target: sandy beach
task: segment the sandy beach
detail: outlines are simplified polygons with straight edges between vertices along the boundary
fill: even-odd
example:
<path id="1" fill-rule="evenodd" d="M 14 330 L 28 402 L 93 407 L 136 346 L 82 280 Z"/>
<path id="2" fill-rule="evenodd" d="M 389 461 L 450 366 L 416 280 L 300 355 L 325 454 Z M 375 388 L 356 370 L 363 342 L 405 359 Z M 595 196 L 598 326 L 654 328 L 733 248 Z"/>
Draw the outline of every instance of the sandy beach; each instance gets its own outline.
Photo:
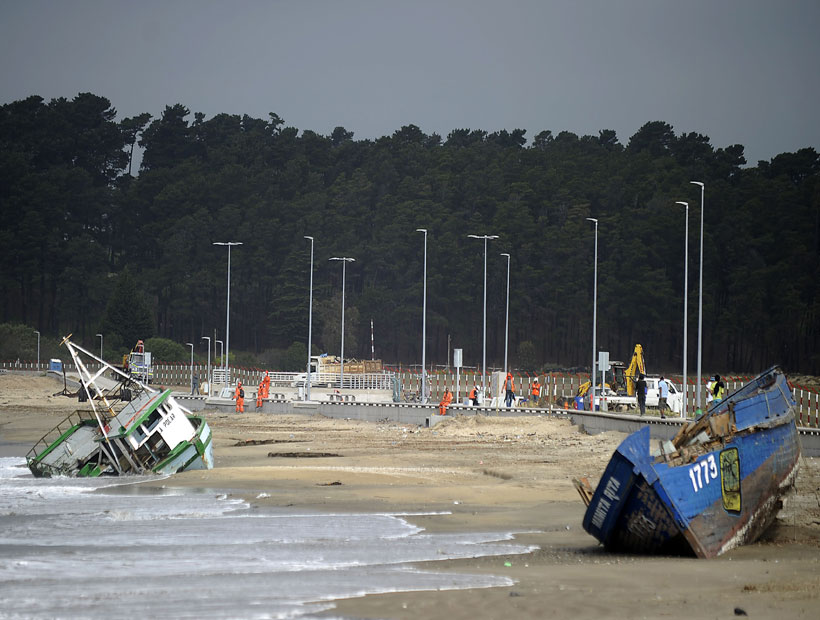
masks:
<path id="1" fill-rule="evenodd" d="M 429 429 L 389 422 L 373 423 L 300 415 L 204 413 L 214 434 L 215 469 L 179 474 L 156 484 L 224 489 L 253 503 L 339 512 L 440 512 L 445 514 L 410 518 L 414 523 L 432 531 L 517 531 L 516 541 L 541 548 L 528 555 L 436 562 L 427 566 L 436 570 L 505 575 L 517 581 L 514 587 L 387 594 L 339 601 L 328 616 L 356 618 L 434 619 L 479 618 L 727 618 L 745 614 L 759 618 L 816 618 L 820 583 L 820 467 L 815 459 L 803 458 L 795 492 L 787 499 L 778 521 L 763 540 L 711 560 L 607 554 L 581 527 L 584 506 L 572 485 L 572 478 L 587 475 L 594 486 L 622 435 L 615 433 L 586 436 L 568 421 L 545 417 L 500 418 L 455 416 Z M 57 393 L 63 386 L 50 377 L 0 374 L 0 453 L 21 456 L 40 437 L 81 404 Z"/>

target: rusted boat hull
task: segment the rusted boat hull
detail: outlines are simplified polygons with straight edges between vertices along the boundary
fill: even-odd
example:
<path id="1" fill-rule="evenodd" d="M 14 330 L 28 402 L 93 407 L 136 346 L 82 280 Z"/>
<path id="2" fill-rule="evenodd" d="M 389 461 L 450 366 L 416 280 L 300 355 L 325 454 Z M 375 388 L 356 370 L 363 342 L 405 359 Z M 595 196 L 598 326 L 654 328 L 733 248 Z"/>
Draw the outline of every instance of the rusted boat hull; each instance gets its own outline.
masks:
<path id="1" fill-rule="evenodd" d="M 793 485 L 800 454 L 800 446 L 794 416 L 795 405 L 785 377 L 779 369 L 774 368 L 761 375 L 687 427 L 659 454 L 651 454 L 649 428 L 645 427 L 625 439 L 615 452 L 590 501 L 583 523 L 585 529 L 603 543 L 608 550 L 623 552 L 669 554 L 691 554 L 705 558 L 713 557 L 737 546 L 756 540 L 776 517 L 782 496 Z"/>

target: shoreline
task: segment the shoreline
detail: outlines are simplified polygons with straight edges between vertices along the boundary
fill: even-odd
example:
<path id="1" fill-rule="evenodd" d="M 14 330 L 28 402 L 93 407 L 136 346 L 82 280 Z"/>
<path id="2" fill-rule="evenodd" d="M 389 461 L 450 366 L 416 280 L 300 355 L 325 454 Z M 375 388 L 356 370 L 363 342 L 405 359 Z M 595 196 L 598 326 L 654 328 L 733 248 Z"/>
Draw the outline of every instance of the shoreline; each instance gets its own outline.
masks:
<path id="1" fill-rule="evenodd" d="M 320 617 L 417 619 L 496 618 L 514 614 L 517 618 L 568 617 L 587 619 L 649 617 L 694 618 L 732 617 L 737 607 L 756 617 L 814 618 L 820 590 L 820 508 L 818 504 L 820 469 L 815 459 L 802 459 L 796 494 L 788 499 L 777 525 L 761 542 L 736 549 L 714 560 L 608 554 L 580 527 L 584 506 L 571 483 L 571 478 L 585 475 L 596 482 L 622 434 L 583 435 L 567 421 L 544 418 L 451 417 L 429 429 L 394 423 L 372 423 L 302 415 L 204 413 L 214 435 L 215 469 L 187 472 L 141 485 L 225 490 L 255 506 L 296 507 L 323 512 L 370 513 L 389 512 L 431 532 L 518 532 L 513 541 L 540 548 L 528 554 L 438 561 L 415 566 L 443 573 L 442 587 L 446 588 L 446 572 L 502 575 L 516 581 L 511 587 L 388 593 L 340 600 Z M 52 396 L 56 384 L 49 377 L 0 377 L 0 443 L 8 447 L 30 446 L 78 405 L 74 400 Z"/>

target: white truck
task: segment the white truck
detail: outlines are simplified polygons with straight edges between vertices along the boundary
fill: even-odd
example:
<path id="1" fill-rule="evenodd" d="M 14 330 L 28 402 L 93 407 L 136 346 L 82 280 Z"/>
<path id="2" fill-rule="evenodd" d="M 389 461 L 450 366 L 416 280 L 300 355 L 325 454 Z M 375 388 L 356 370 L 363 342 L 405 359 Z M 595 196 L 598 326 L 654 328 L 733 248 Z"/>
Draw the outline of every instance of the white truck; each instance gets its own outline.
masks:
<path id="1" fill-rule="evenodd" d="M 154 373 L 152 361 L 152 354 L 145 351 L 144 343 L 141 339 L 137 343 L 129 354 L 123 356 L 123 360 L 122 369 L 138 380 L 148 384 L 153 383 L 153 377 Z"/>
<path id="2" fill-rule="evenodd" d="M 603 396 L 606 403 L 607 410 L 611 412 L 622 412 L 638 410 L 637 396 L 620 396 L 611 390 L 606 389 Z M 666 379 L 669 389 L 669 393 L 667 399 L 667 404 L 670 410 L 676 414 L 681 415 L 683 408 L 683 396 L 682 389 L 669 379 Z M 644 378 L 647 386 L 646 405 L 647 408 L 658 408 L 659 400 L 659 394 L 658 383 L 661 376 L 649 376 Z"/>

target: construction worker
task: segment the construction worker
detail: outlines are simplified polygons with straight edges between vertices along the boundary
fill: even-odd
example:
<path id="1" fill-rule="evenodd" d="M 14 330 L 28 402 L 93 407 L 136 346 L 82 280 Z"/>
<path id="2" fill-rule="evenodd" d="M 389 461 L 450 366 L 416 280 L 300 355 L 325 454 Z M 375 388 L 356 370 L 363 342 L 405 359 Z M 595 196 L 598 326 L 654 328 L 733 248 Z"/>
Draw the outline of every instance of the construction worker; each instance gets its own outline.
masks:
<path id="1" fill-rule="evenodd" d="M 470 391 L 468 396 L 473 406 L 478 406 L 477 386 L 473 386 L 473 387 Z"/>
<path id="2" fill-rule="evenodd" d="M 269 395 L 270 384 L 271 382 L 270 377 L 268 371 L 266 371 L 264 377 L 263 376 L 264 389 L 264 393 L 263 397 L 268 399 Z"/>
<path id="3" fill-rule="evenodd" d="M 237 381 L 234 397 L 236 401 L 235 412 L 238 413 L 244 413 L 244 392 L 241 381 Z"/>
<path id="4" fill-rule="evenodd" d="M 257 392 L 256 407 L 257 409 L 261 409 L 263 404 L 263 400 L 265 397 L 265 386 L 264 379 L 260 381 Z"/>
<path id="5" fill-rule="evenodd" d="M 720 402 L 723 398 L 725 394 L 725 385 L 718 374 L 715 375 L 713 391 L 714 397 L 714 403 Z"/>
<path id="6" fill-rule="evenodd" d="M 504 385 L 506 393 L 506 407 L 510 408 L 515 399 L 514 386 L 514 382 L 512 374 L 508 372 L 505 380 Z"/>
<path id="7" fill-rule="evenodd" d="M 532 397 L 531 399 L 533 404 L 537 404 L 540 397 L 541 385 L 538 380 L 538 377 L 536 376 L 532 384 L 531 393 Z"/>
<path id="8" fill-rule="evenodd" d="M 443 416 L 446 415 L 447 408 L 451 402 L 453 397 L 452 393 L 447 389 L 446 387 L 441 401 L 439 405 L 439 414 Z"/>

